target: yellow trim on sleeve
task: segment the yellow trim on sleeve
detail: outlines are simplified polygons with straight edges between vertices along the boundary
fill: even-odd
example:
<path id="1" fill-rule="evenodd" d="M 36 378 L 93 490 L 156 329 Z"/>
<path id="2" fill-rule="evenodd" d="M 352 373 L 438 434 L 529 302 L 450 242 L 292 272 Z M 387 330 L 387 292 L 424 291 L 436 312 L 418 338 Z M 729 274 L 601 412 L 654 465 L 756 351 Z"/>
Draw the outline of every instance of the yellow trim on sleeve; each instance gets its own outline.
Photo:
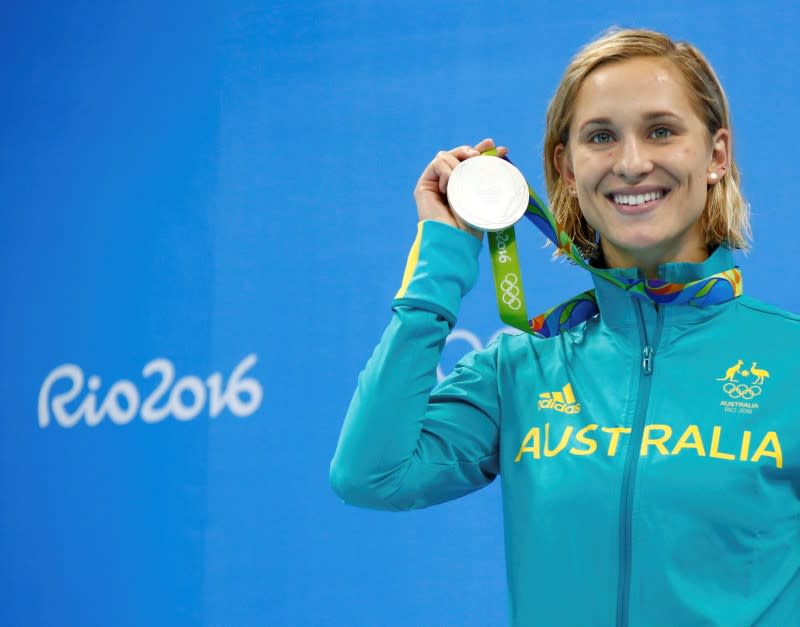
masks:
<path id="1" fill-rule="evenodd" d="M 421 220 L 418 224 L 417 235 L 409 253 L 404 273 L 401 285 L 394 299 L 399 299 L 404 297 L 415 271 L 418 262 L 423 228 L 423 223 Z"/>

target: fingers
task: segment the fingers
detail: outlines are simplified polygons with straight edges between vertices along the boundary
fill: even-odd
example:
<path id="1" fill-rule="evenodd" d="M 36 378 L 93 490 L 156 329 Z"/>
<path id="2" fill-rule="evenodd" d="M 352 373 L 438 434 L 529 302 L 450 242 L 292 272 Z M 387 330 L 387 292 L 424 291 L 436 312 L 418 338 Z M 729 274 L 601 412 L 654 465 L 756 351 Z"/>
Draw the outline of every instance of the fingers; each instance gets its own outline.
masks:
<path id="1" fill-rule="evenodd" d="M 494 144 L 493 139 L 490 138 L 486 138 L 474 146 L 475 150 L 476 150 L 482 153 L 495 147 Z"/>
<path id="2" fill-rule="evenodd" d="M 480 151 L 470 146 L 465 145 L 456 148 L 448 152 L 460 160 L 461 161 L 471 157 L 478 156 L 480 153 Z"/>
<path id="3" fill-rule="evenodd" d="M 496 147 L 495 145 L 492 138 L 486 138 L 474 146 L 475 149 L 481 153 Z M 506 156 L 508 153 L 508 148 L 504 146 L 497 146 L 496 149 L 497 156 L 502 157 Z"/>
<path id="4" fill-rule="evenodd" d="M 438 179 L 438 187 L 441 194 L 446 194 L 447 186 L 452 171 L 458 166 L 460 162 L 468 158 L 481 154 L 472 148 L 467 146 L 463 146 L 449 151 L 443 151 L 439 152 L 431 164 L 433 171 Z"/>
<path id="5" fill-rule="evenodd" d="M 491 138 L 486 138 L 473 147 L 466 145 L 460 146 L 447 151 L 440 151 L 427 167 L 421 180 L 426 180 L 430 182 L 436 182 L 440 194 L 446 194 L 447 184 L 454 168 L 462 161 L 479 155 L 483 152 L 495 148 L 495 144 Z M 502 157 L 509 153 L 505 146 L 496 147 L 497 155 Z"/>
<path id="6" fill-rule="evenodd" d="M 438 178 L 438 185 L 440 193 L 446 194 L 447 184 L 453 169 L 461 162 L 469 158 L 477 156 L 486 151 L 496 147 L 492 138 L 487 138 L 472 147 L 465 145 L 457 147 L 448 151 L 440 151 L 430 165 L 432 171 Z M 496 148 L 497 155 L 501 157 L 505 156 L 509 152 L 506 147 L 501 146 Z"/>

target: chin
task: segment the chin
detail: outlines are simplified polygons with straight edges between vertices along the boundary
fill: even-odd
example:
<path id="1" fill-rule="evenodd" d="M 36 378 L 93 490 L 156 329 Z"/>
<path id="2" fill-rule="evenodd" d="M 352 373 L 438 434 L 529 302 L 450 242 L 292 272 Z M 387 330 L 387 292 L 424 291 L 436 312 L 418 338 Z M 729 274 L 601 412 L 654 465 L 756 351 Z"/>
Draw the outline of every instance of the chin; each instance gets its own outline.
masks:
<path id="1" fill-rule="evenodd" d="M 670 240 L 651 233 L 643 232 L 628 234 L 623 237 L 611 239 L 610 237 L 604 240 L 605 244 L 610 246 L 619 251 L 624 253 L 635 254 L 647 253 L 649 251 L 654 251 L 662 250 L 669 247 Z"/>

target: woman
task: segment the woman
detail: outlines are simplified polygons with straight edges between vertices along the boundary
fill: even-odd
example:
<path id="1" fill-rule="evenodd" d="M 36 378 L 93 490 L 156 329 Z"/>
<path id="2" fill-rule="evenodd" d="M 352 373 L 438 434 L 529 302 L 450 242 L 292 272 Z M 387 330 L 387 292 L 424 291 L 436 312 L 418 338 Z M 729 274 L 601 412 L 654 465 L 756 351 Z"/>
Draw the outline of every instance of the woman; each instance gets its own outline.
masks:
<path id="1" fill-rule="evenodd" d="M 511 622 L 518 625 L 800 625 L 800 513 L 797 432 L 792 392 L 800 325 L 798 318 L 742 295 L 730 251 L 747 245 L 747 208 L 739 192 L 726 99 L 713 71 L 697 49 L 649 31 L 622 30 L 611 33 L 585 47 L 569 65 L 548 111 L 544 158 L 548 191 L 557 220 L 594 265 L 607 267 L 619 281 L 662 278 L 672 289 L 713 274 L 731 278 L 730 298 L 706 306 L 653 302 L 593 274 L 599 314 L 547 340 L 528 335 L 504 336 L 486 350 L 467 355 L 444 382 L 434 388 L 436 365 L 461 299 L 475 282 L 480 237 L 449 211 L 444 194 L 449 174 L 458 163 L 492 147 L 492 140 L 438 154 L 424 171 L 414 191 L 421 223 L 389 327 L 360 377 L 331 468 L 332 486 L 347 503 L 390 510 L 423 507 L 467 494 L 502 475 Z"/>

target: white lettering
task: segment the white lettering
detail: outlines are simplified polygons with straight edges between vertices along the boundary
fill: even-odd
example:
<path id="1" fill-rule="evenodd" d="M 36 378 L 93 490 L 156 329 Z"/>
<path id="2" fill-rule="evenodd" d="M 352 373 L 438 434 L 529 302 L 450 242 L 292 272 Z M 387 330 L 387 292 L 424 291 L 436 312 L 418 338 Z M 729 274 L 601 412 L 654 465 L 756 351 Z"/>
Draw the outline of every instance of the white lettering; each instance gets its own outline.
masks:
<path id="1" fill-rule="evenodd" d="M 138 391 L 132 382 L 127 380 L 122 380 L 113 384 L 101 406 L 97 422 L 98 424 L 107 414 L 114 424 L 123 425 L 129 423 L 135 416 L 139 408 L 140 397 Z M 122 407 L 119 402 L 120 397 L 124 397 L 126 407 Z"/>
<path id="2" fill-rule="evenodd" d="M 81 413 L 71 414 L 65 408 L 66 404 L 75 399 L 83 387 L 84 377 L 82 370 L 75 364 L 65 364 L 54 370 L 46 377 L 40 390 L 38 401 L 38 410 L 39 426 L 43 428 L 49 425 L 50 421 L 49 408 L 51 404 L 50 397 L 53 385 L 61 379 L 70 379 L 72 384 L 69 390 L 52 398 L 53 415 L 60 426 L 68 428 L 74 426 L 81 418 Z"/>
<path id="3" fill-rule="evenodd" d="M 88 377 L 86 395 L 71 412 L 68 408 L 84 390 L 85 375 L 82 369 L 74 364 L 61 365 L 48 374 L 40 389 L 38 399 L 38 421 L 41 428 L 47 427 L 53 418 L 61 427 L 71 428 L 83 419 L 90 428 L 99 425 L 107 416 L 115 425 L 127 425 L 138 416 L 144 423 L 155 424 L 171 416 L 180 421 L 188 421 L 197 418 L 204 410 L 208 401 L 209 417 L 216 418 L 226 409 L 239 418 L 255 414 L 263 399 L 263 389 L 257 378 L 244 376 L 257 362 L 256 354 L 250 354 L 235 367 L 223 389 L 223 375 L 216 371 L 205 381 L 195 376 L 186 376 L 176 380 L 175 368 L 170 360 L 162 358 L 151 360 L 141 371 L 145 379 L 157 374 L 161 378 L 153 391 L 143 399 L 134 381 L 123 379 L 111 384 L 98 408 L 98 394 L 102 381 L 96 374 Z M 63 382 L 68 382 L 67 390 L 54 392 L 63 387 Z"/>
<path id="4" fill-rule="evenodd" d="M 246 357 L 234 370 L 229 380 L 222 398 L 224 403 L 233 414 L 239 417 L 244 417 L 253 413 L 261 403 L 263 395 L 263 390 L 260 384 L 254 378 L 241 378 L 256 362 L 255 353 Z M 242 394 L 246 395 L 244 400 Z"/>
<path id="5" fill-rule="evenodd" d="M 181 379 L 175 386 L 172 391 L 169 404 L 172 408 L 172 412 L 177 419 L 186 421 L 195 418 L 200 412 L 205 404 L 206 398 L 206 390 L 204 384 L 199 378 L 192 376 L 188 376 Z M 193 399 L 191 405 L 184 405 L 183 400 L 184 392 L 190 393 Z"/>
<path id="6" fill-rule="evenodd" d="M 169 360 L 160 358 L 151 361 L 144 367 L 142 373 L 144 377 L 149 377 L 155 374 L 161 375 L 161 380 L 152 393 L 145 400 L 141 412 L 141 417 L 144 422 L 149 423 L 156 423 L 165 419 L 170 414 L 170 408 L 168 402 L 158 409 L 154 406 L 160 402 L 172 384 L 175 378 L 175 370 L 173 365 Z"/>

